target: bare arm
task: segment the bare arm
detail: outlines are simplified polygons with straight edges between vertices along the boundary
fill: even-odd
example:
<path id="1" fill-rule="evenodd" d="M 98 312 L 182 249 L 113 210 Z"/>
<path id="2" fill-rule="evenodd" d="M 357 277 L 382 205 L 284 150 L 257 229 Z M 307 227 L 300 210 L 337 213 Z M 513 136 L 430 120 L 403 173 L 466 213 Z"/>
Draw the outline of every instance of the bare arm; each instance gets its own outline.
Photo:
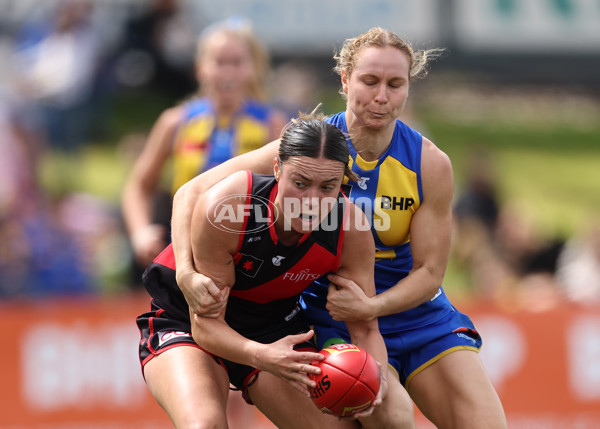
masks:
<path id="1" fill-rule="evenodd" d="M 235 282 L 235 267 L 233 259 L 237 248 L 239 234 L 235 234 L 221 230 L 216 225 L 220 225 L 230 231 L 241 230 L 242 224 L 225 218 L 220 224 L 215 224 L 211 203 L 218 200 L 224 196 L 239 193 L 239 189 L 246 189 L 247 180 L 243 172 L 238 172 L 205 193 L 202 197 L 197 200 L 192 213 L 190 231 L 194 264 L 200 273 L 210 280 L 213 286 L 221 290 L 229 290 Z M 207 350 L 220 356 L 241 363 L 250 364 L 249 356 L 256 352 L 251 349 L 252 344 L 228 326 L 225 320 L 225 310 L 224 307 L 216 318 L 208 319 L 191 314 L 193 336 L 197 343 Z"/>
<path id="2" fill-rule="evenodd" d="M 376 296 L 374 304 L 375 311 L 374 316 L 378 317 L 403 311 L 413 308 L 433 298 L 437 292 L 442 283 L 448 263 L 451 243 L 453 178 L 452 167 L 449 158 L 430 141 L 423 138 L 422 168 L 423 202 L 416 212 L 412 219 L 410 228 L 411 248 L 413 259 L 413 267 L 409 275 L 393 287 L 386 291 Z"/>
<path id="3" fill-rule="evenodd" d="M 314 386 L 314 382 L 305 374 L 318 371 L 317 367 L 311 367 L 310 361 L 323 358 L 320 354 L 309 352 L 297 352 L 293 350 L 294 345 L 308 340 L 312 336 L 312 332 L 289 336 L 270 344 L 262 344 L 244 337 L 231 328 L 225 321 L 225 309 L 223 308 L 215 319 L 199 316 L 191 312 L 192 332 L 195 341 L 205 349 L 223 358 L 270 372 L 298 387 L 298 383 Z M 241 220 L 236 223 L 227 219 L 219 221 L 227 231 L 217 228 L 211 203 L 229 195 L 239 194 L 241 189 L 246 189 L 247 180 L 245 172 L 238 172 L 205 193 L 195 206 L 192 217 L 191 233 L 194 262 L 199 272 L 211 280 L 217 289 L 230 289 L 235 282 L 235 267 L 233 259 L 237 249 L 239 234 L 232 234 L 231 231 L 240 230 L 244 224 Z M 308 391 L 305 387 L 299 389 L 308 395 Z"/>
<path id="4" fill-rule="evenodd" d="M 148 265 L 164 247 L 166 243 L 166 232 L 162 226 L 152 224 L 153 199 L 164 164 L 170 155 L 175 132 L 182 116 L 182 110 L 179 106 L 167 110 L 161 114 L 152 129 L 145 145 L 134 165 L 130 175 L 125 185 L 122 196 L 122 209 L 125 222 L 136 258 L 141 265 Z"/>
<path id="5" fill-rule="evenodd" d="M 424 200 L 412 219 L 410 228 L 411 250 L 414 261 L 412 272 L 391 288 L 370 299 L 354 284 L 348 280 L 337 276 L 331 276 L 330 280 L 338 284 L 345 281 L 348 286 L 344 288 L 343 292 L 331 297 L 328 301 L 328 308 L 334 320 L 369 320 L 386 315 L 393 314 L 413 308 L 433 298 L 441 285 L 448 262 L 451 240 L 451 226 L 452 218 L 451 203 L 453 188 L 453 181 L 451 163 L 447 156 L 428 140 L 424 139 L 422 166 L 422 177 Z"/>
<path id="6" fill-rule="evenodd" d="M 273 160 L 277 155 L 279 144 L 278 139 L 257 150 L 238 156 L 203 173 L 181 187 L 174 195 L 172 219 L 172 236 L 173 248 L 177 269 L 177 283 L 184 294 L 192 312 L 199 315 L 216 316 L 225 305 L 225 295 L 218 289 L 211 286 L 204 276 L 196 272 L 190 236 L 193 210 L 200 197 L 218 182 L 232 174 L 241 170 L 248 169 L 256 173 L 273 174 Z"/>

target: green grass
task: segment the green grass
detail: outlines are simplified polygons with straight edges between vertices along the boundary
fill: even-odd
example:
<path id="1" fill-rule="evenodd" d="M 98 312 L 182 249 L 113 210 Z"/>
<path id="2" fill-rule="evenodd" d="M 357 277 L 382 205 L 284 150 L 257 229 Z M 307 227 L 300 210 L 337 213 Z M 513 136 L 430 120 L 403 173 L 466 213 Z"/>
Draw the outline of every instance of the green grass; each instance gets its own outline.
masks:
<path id="1" fill-rule="evenodd" d="M 600 151 L 584 151 L 576 153 L 570 152 L 560 153 L 553 151 L 543 152 L 526 148 L 522 150 L 509 149 L 501 153 L 499 162 L 502 166 L 506 165 L 509 172 L 520 172 L 503 175 L 501 183 L 502 197 L 504 204 L 516 199 L 528 212 L 528 217 L 533 217 L 539 224 L 541 230 L 549 234 L 562 235 L 571 235 L 594 213 L 600 213 Z"/>

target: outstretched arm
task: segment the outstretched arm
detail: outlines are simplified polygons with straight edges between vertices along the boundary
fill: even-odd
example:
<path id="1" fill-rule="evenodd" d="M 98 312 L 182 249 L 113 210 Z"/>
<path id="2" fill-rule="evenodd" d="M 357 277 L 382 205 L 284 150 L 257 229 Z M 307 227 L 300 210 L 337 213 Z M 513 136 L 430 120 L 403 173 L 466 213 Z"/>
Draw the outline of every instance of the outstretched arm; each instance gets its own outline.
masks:
<path id="1" fill-rule="evenodd" d="M 191 228 L 193 210 L 200 197 L 218 182 L 236 172 L 241 170 L 248 169 L 256 173 L 268 174 L 272 173 L 273 160 L 277 155 L 279 144 L 278 139 L 257 150 L 238 156 L 203 173 L 182 186 L 175 194 L 173 203 L 172 224 L 172 236 L 173 248 L 177 269 L 177 283 L 184 294 L 192 312 L 199 315 L 215 317 L 225 305 L 226 297 L 222 291 L 211 283 L 209 279 L 197 272 L 192 251 Z"/>

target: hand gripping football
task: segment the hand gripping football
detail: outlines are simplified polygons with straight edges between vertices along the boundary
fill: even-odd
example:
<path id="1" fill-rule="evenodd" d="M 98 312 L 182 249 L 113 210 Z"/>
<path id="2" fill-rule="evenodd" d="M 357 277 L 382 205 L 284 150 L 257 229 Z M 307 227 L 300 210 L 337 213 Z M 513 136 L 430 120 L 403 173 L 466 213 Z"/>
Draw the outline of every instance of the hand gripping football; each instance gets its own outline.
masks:
<path id="1" fill-rule="evenodd" d="M 321 411 L 341 417 L 346 417 L 362 411 L 370 407 L 379 392 L 381 375 L 379 367 L 374 358 L 365 350 L 353 344 L 335 344 L 323 349 L 319 352 L 326 357 L 321 361 L 315 361 L 311 363 L 321 369 L 321 374 L 317 375 L 311 374 L 310 376 L 318 385 L 310 391 L 312 400 Z"/>

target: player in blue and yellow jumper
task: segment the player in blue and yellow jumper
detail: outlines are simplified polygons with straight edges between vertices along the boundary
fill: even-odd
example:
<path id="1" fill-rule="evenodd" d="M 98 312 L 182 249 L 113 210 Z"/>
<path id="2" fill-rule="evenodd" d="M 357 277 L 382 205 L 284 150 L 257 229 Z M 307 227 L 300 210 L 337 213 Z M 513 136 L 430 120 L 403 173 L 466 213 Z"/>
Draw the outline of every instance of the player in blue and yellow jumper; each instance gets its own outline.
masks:
<path id="1" fill-rule="evenodd" d="M 256 37 L 247 21 L 232 18 L 206 27 L 199 40 L 196 61 L 196 75 L 201 87 L 198 95 L 162 113 L 153 127 L 142 151 L 134 166 L 123 193 L 122 200 L 123 213 L 136 259 L 141 266 L 147 265 L 164 247 L 168 241 L 168 220 L 170 216 L 170 207 L 165 208 L 168 213 L 166 226 L 155 222 L 154 200 L 165 170 L 170 171 L 171 195 L 184 183 L 202 172 L 235 156 L 258 148 L 278 137 L 281 130 L 286 121 L 283 115 L 266 102 L 265 79 L 269 66 L 267 53 Z M 165 168 L 169 159 L 172 163 L 169 169 Z"/>

